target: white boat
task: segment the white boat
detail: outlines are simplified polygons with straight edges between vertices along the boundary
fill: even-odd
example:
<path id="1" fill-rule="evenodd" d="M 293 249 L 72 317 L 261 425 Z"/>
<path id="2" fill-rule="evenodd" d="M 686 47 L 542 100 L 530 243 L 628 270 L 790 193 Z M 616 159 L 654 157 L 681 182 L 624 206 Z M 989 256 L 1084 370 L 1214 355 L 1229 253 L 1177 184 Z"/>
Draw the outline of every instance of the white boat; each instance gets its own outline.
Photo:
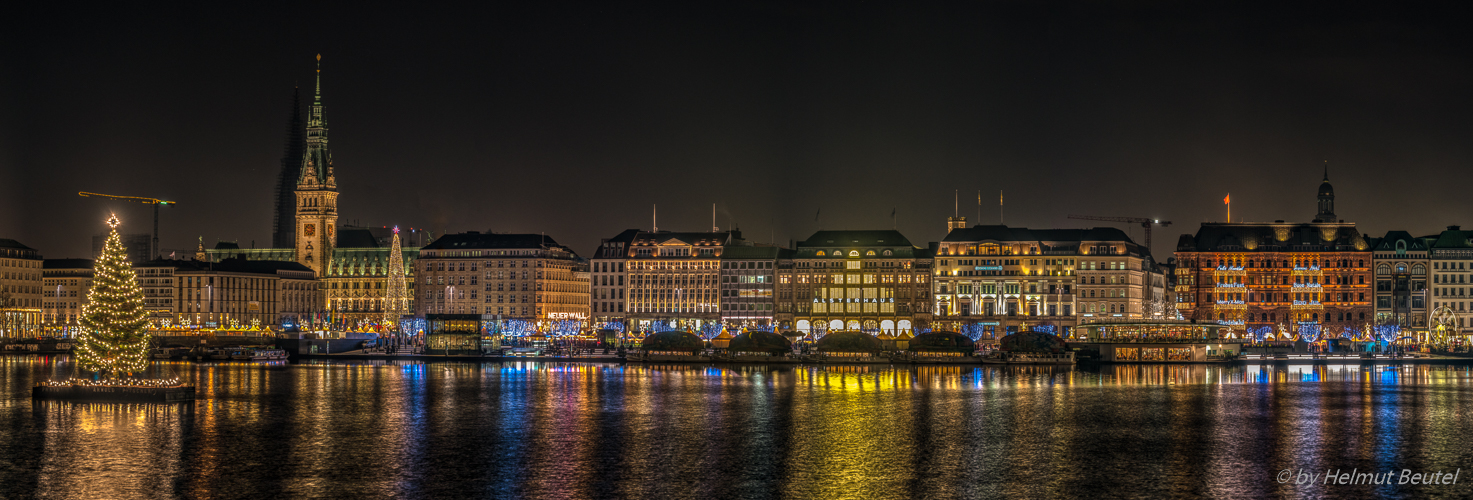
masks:
<path id="1" fill-rule="evenodd" d="M 238 361 L 269 361 L 286 359 L 286 354 L 284 350 L 276 349 L 239 349 L 232 352 L 231 358 Z"/>
<path id="2" fill-rule="evenodd" d="M 511 348 L 504 351 L 504 355 L 510 357 L 539 357 L 543 355 L 543 349 L 534 347 L 518 347 L 516 348 Z"/>
<path id="3" fill-rule="evenodd" d="M 1076 364 L 1075 353 L 1071 351 L 1060 353 L 1016 353 L 1004 351 L 1000 351 L 992 355 L 981 358 L 982 364 L 1011 364 L 1034 365 L 1071 365 Z"/>

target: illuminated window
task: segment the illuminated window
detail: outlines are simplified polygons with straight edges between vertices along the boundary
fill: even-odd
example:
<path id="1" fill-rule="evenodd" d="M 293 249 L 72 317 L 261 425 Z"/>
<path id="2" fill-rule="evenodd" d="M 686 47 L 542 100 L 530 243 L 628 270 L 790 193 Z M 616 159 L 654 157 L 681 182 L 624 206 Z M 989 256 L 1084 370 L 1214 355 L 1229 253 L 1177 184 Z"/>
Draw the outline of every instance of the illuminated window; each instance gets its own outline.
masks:
<path id="1" fill-rule="evenodd" d="M 817 253 L 818 256 L 825 256 L 825 251 L 820 250 Z"/>
<path id="2" fill-rule="evenodd" d="M 851 250 L 849 253 L 849 257 L 859 257 L 859 252 L 856 250 Z"/>

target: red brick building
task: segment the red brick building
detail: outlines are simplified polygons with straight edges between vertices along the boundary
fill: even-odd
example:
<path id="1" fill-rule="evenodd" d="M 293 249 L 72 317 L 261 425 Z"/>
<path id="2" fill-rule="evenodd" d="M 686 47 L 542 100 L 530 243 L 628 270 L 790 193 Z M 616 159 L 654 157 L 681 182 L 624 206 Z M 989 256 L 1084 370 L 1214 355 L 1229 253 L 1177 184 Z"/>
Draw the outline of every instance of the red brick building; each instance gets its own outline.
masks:
<path id="1" fill-rule="evenodd" d="M 1231 326 L 1234 333 L 1282 334 L 1299 332 L 1303 326 L 1317 326 L 1326 338 L 1354 336 L 1374 320 L 1371 248 L 1365 236 L 1357 231 L 1354 224 L 1336 220 L 1333 211 L 1333 191 L 1326 177 L 1319 190 L 1319 213 L 1312 223 L 1204 223 L 1196 234 L 1181 235 L 1176 252 L 1177 308 L 1184 318 L 1202 321 L 1217 321 Z"/>

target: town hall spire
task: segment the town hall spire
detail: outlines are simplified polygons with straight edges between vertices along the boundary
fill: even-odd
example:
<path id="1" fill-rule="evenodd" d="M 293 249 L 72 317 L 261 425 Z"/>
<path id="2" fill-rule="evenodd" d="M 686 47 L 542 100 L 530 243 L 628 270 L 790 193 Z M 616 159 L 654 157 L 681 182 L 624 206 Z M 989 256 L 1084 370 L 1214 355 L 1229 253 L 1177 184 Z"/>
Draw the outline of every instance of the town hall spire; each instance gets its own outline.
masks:
<path id="1" fill-rule="evenodd" d="M 302 159 L 301 175 L 296 185 L 296 230 L 295 237 L 296 261 L 314 270 L 319 277 L 324 275 L 336 245 L 337 195 L 334 173 L 328 143 L 320 89 L 320 53 L 317 57 L 317 81 L 306 130 L 305 150 Z"/>
<path id="2" fill-rule="evenodd" d="M 301 176 L 298 181 L 298 185 L 331 185 L 336 183 L 329 182 L 330 174 L 331 155 L 328 146 L 328 133 L 324 117 L 324 106 L 322 102 L 320 77 L 321 73 L 320 65 L 321 55 L 317 54 L 316 83 L 306 129 L 306 148 L 302 161 Z"/>

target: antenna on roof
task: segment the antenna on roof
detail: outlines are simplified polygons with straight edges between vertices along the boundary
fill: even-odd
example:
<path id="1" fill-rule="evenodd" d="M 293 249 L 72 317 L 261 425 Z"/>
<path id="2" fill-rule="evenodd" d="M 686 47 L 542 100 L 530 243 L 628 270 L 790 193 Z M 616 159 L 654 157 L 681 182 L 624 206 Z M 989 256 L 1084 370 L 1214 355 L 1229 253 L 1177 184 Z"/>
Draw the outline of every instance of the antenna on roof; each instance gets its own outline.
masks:
<path id="1" fill-rule="evenodd" d="M 657 219 L 657 203 L 652 206 L 652 232 L 658 232 Z"/>
<path id="2" fill-rule="evenodd" d="M 719 232 L 719 228 L 716 224 L 716 205 L 714 202 L 712 205 L 712 213 L 713 233 Z"/>

